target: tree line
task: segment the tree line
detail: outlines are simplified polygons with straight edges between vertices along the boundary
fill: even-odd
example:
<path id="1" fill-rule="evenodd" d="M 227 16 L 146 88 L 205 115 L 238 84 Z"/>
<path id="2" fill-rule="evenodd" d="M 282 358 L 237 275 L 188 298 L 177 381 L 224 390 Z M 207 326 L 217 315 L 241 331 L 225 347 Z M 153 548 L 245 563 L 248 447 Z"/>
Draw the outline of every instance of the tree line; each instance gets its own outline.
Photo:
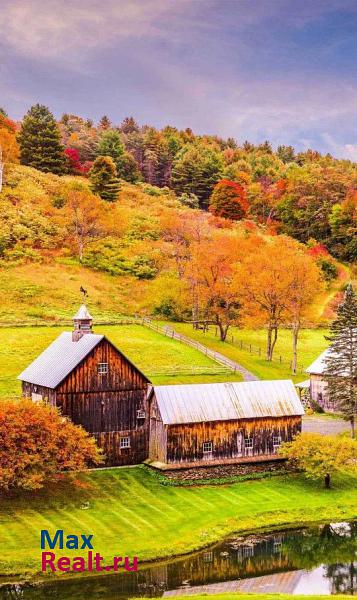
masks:
<path id="1" fill-rule="evenodd" d="M 240 143 L 232 138 L 224 139 L 217 136 L 196 135 L 188 128 L 183 131 L 169 125 L 160 130 L 147 125 L 139 125 L 133 117 L 127 117 L 118 125 L 112 123 L 105 115 L 98 124 L 75 115 L 64 114 L 58 123 L 46 107 L 36 104 L 27 113 L 19 125 L 9 119 L 3 109 L 0 114 L 0 142 L 5 172 L 7 163 L 20 160 L 22 164 L 50 173 L 89 176 L 93 192 L 108 201 L 116 201 L 122 181 L 134 183 L 141 182 L 173 191 L 181 204 L 193 208 L 209 209 L 214 215 L 233 220 L 247 218 L 265 226 L 268 230 L 287 234 L 304 243 L 315 239 L 326 247 L 335 257 L 353 262 L 357 257 L 357 168 L 355 162 L 339 160 L 312 150 L 297 153 L 291 146 L 279 146 L 274 152 L 268 140 L 256 146 L 248 142 Z"/>

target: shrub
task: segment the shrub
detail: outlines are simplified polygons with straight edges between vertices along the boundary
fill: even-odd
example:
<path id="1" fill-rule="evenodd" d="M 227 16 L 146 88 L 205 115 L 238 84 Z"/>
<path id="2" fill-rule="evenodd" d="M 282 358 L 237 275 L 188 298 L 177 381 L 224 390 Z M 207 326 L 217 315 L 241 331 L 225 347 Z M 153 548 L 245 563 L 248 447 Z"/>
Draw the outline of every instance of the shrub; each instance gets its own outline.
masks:
<path id="1" fill-rule="evenodd" d="M 0 488 L 7 490 L 14 489 L 34 490 L 43 487 L 45 481 L 53 479 L 62 471 L 69 471 L 80 470 L 90 465 L 99 464 L 102 460 L 100 452 L 95 443 L 94 439 L 83 429 L 62 416 L 57 409 L 42 403 L 34 403 L 29 400 L 24 400 L 19 402 L 9 401 L 3 401 L 0 405 Z"/>

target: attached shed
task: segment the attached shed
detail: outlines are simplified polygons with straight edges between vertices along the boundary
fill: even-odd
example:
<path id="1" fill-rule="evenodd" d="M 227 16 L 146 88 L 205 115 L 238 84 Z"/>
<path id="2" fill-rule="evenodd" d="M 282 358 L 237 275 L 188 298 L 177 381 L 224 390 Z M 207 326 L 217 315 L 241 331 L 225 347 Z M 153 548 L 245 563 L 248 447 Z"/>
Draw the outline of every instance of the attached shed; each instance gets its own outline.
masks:
<path id="1" fill-rule="evenodd" d="M 207 465 L 207 460 L 212 464 L 219 464 L 239 462 L 250 462 L 276 459 L 279 446 L 282 442 L 289 441 L 301 430 L 302 417 L 304 410 L 293 383 L 290 379 L 280 381 L 251 381 L 247 382 L 162 386 L 155 386 L 150 411 L 149 462 L 161 468 L 183 468 Z"/>
<path id="2" fill-rule="evenodd" d="M 326 373 L 327 364 L 326 363 L 326 359 L 333 356 L 329 348 L 324 351 L 321 354 L 305 371 L 310 375 L 310 396 L 312 400 L 323 408 L 326 412 L 338 412 L 338 408 L 332 400 L 330 399 L 328 391 L 328 377 Z M 345 385 L 344 380 L 346 373 L 341 371 L 341 385 Z"/>

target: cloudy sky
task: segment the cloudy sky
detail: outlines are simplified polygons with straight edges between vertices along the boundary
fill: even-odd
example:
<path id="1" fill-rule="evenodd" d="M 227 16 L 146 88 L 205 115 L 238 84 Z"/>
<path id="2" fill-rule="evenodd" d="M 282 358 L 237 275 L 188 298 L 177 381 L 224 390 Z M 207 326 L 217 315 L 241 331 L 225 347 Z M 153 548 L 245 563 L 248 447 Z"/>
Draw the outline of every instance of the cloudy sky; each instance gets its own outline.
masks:
<path id="1" fill-rule="evenodd" d="M 139 122 L 161 127 L 170 123 L 180 128 L 190 127 L 197 133 L 208 133 L 234 137 L 241 142 L 247 139 L 255 143 L 269 138 L 275 146 L 282 143 L 294 145 L 298 150 L 311 147 L 343 157 L 357 159 L 357 0 L 0 0 L 0 106 L 4 106 L 13 118 L 19 119 L 34 102 L 47 104 L 58 118 L 66 111 L 98 120 L 105 113 L 117 124 L 127 115 L 133 115 Z"/>

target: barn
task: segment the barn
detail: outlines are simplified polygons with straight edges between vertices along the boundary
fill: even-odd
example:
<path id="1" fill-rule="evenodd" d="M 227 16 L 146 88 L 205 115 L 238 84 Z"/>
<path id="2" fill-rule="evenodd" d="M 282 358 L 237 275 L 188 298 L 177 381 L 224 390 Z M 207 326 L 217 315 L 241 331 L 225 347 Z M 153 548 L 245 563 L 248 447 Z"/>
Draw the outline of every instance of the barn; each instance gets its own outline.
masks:
<path id="1" fill-rule="evenodd" d="M 321 354 L 306 370 L 310 377 L 310 396 L 311 400 L 321 406 L 326 412 L 338 412 L 338 408 L 333 401 L 329 398 L 328 389 L 328 378 L 326 374 L 326 359 L 330 354 L 330 350 L 329 348 L 324 351 Z M 344 376 L 341 372 L 341 385 L 344 385 Z"/>
<path id="2" fill-rule="evenodd" d="M 281 442 L 291 439 L 301 428 L 301 417 L 304 411 L 292 381 L 255 381 L 251 382 L 161 386 L 153 386 L 147 377 L 117 348 L 105 336 L 93 333 L 93 318 L 83 304 L 74 318 L 74 331 L 61 333 L 54 342 L 19 375 L 22 385 L 23 396 L 35 402 L 45 401 L 58 408 L 76 424 L 81 425 L 93 436 L 104 451 L 108 465 L 126 465 L 147 462 L 160 468 L 169 465 L 179 468 L 191 465 L 261 461 L 275 459 Z"/>
<path id="3" fill-rule="evenodd" d="M 150 421 L 149 463 L 159 468 L 187 468 L 207 465 L 207 461 L 211 464 L 227 464 L 269 461 L 276 459 L 278 449 L 281 443 L 292 439 L 301 429 L 302 416 L 304 411 L 292 381 L 283 379 L 282 381 L 251 381 L 247 382 L 162 386 L 155 386 L 151 402 Z"/>
<path id="4" fill-rule="evenodd" d="M 103 335 L 94 334 L 92 326 L 92 318 L 84 304 L 74 317 L 74 328 L 72 332 L 63 332 L 54 341 L 36 360 L 19 375 L 22 385 L 23 396 L 36 401 L 46 401 L 58 408 L 75 423 L 81 425 L 96 438 L 98 445 L 102 447 L 107 457 L 107 464 L 112 465 L 138 464 L 145 460 L 148 454 L 148 446 L 149 410 L 148 399 L 151 386 L 147 377 L 134 365 Z"/>

